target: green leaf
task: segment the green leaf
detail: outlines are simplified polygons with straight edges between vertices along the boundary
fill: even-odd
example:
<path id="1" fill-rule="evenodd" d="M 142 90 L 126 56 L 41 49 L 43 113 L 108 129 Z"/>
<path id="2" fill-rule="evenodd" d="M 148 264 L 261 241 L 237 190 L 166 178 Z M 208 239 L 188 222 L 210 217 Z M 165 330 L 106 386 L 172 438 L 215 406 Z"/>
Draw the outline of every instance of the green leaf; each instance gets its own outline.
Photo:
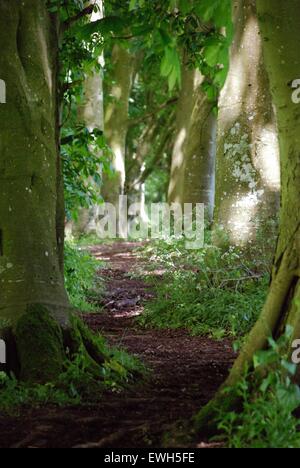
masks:
<path id="1" fill-rule="evenodd" d="M 175 46 L 171 47 L 165 47 L 165 54 L 162 60 L 161 65 L 161 76 L 168 78 L 169 90 L 173 90 L 177 83 L 181 86 L 181 62 L 180 57 L 177 50 Z"/>
<path id="2" fill-rule="evenodd" d="M 207 46 L 204 51 L 204 57 L 206 61 L 206 62 L 210 67 L 214 67 L 219 64 L 220 48 L 221 46 L 219 42 L 218 44 L 214 45 Z"/>
<path id="3" fill-rule="evenodd" d="M 129 11 L 133 11 L 136 7 L 138 3 L 138 1 L 136 0 L 130 0 L 129 9 Z"/>
<path id="4" fill-rule="evenodd" d="M 161 75 L 164 77 L 168 77 L 172 71 L 173 67 L 172 68 L 172 64 L 168 59 L 167 55 L 165 55 L 161 63 Z"/>
<path id="5" fill-rule="evenodd" d="M 78 34 L 81 39 L 85 40 L 89 40 L 92 35 L 96 33 L 99 33 L 103 35 L 107 35 L 111 33 L 121 34 L 128 25 L 129 21 L 127 23 L 123 18 L 116 16 L 110 16 L 78 27 Z"/>
<path id="6" fill-rule="evenodd" d="M 281 366 L 291 375 L 295 375 L 297 370 L 297 365 L 292 363 L 285 360 L 282 360 L 281 362 Z"/>
<path id="7" fill-rule="evenodd" d="M 179 8 L 183 15 L 187 15 L 191 9 L 191 4 L 190 0 L 179 0 Z"/>
<path id="8" fill-rule="evenodd" d="M 167 33 L 164 29 L 160 28 L 158 30 L 159 37 L 161 41 L 164 46 L 168 46 L 172 43 L 172 39 Z"/>
<path id="9" fill-rule="evenodd" d="M 172 91 L 176 85 L 178 77 L 178 75 L 176 69 L 173 68 L 173 69 L 170 75 L 169 76 L 168 80 L 169 90 Z"/>
<path id="10" fill-rule="evenodd" d="M 196 6 L 196 10 L 197 14 L 201 17 L 204 22 L 207 22 L 213 19 L 215 12 L 219 5 L 220 1 L 221 0 L 200 0 L 202 1 L 198 3 L 200 4 Z"/>

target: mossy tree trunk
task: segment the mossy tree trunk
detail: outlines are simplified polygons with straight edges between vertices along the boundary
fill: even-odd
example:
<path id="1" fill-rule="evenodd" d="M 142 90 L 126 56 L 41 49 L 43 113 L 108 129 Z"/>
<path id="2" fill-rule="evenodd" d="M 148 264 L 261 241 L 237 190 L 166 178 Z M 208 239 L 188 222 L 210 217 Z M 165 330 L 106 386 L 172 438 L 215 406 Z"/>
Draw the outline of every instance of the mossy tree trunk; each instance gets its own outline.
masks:
<path id="1" fill-rule="evenodd" d="M 257 0 L 257 4 L 267 69 L 270 80 L 272 93 L 276 110 L 278 125 L 282 182 L 280 229 L 269 293 L 264 307 L 259 319 L 251 332 L 243 349 L 235 363 L 229 377 L 223 386 L 233 386 L 241 377 L 246 365 L 251 366 L 253 357 L 256 352 L 267 347 L 268 337 L 272 335 L 276 340 L 284 331 L 287 324 L 291 325 L 295 331 L 292 340 L 300 336 L 300 218 L 300 107 L 292 102 L 292 92 L 291 83 L 299 76 L 300 64 L 299 50 L 300 46 L 299 26 L 300 18 L 300 12 L 298 0 L 277 0 L 275 9 L 273 0 Z M 207 427 L 212 424 L 217 411 L 221 406 L 229 408 L 234 402 L 225 400 L 223 395 L 220 391 L 205 409 L 201 411 L 197 419 L 197 429 Z M 298 372 L 298 382 L 300 377 Z"/>
<path id="2" fill-rule="evenodd" d="M 207 97 L 201 86 L 203 79 L 199 71 L 189 68 L 185 63 L 182 68 L 182 88 L 178 102 L 177 113 L 177 125 L 175 141 L 173 151 L 168 196 L 169 203 L 177 202 L 182 205 L 185 203 L 204 203 L 211 217 L 212 213 L 214 191 L 214 167 L 216 128 L 215 118 L 212 111 L 213 107 L 212 103 L 208 101 Z"/>
<path id="3" fill-rule="evenodd" d="M 235 34 L 231 50 L 231 60 L 229 73 L 219 101 L 218 131 L 216 174 L 216 193 L 214 223 L 216 228 L 222 227 L 231 244 L 245 246 L 256 240 L 257 231 L 264 226 L 269 218 L 275 218 L 279 208 L 280 173 L 279 166 L 279 150 L 274 112 L 273 112 L 269 82 L 262 53 L 262 42 L 257 17 L 255 0 L 233 0 L 233 14 Z M 216 237 L 216 242 L 222 243 L 223 235 Z"/>
<path id="4" fill-rule="evenodd" d="M 0 1 L 0 40 L 2 47 L 0 58 L 1 77 L 5 80 L 7 87 L 7 103 L 1 106 L 0 121 L 1 137 L 0 146 L 0 335 L 7 343 L 7 370 L 12 370 L 23 379 L 42 382 L 54 379 L 62 371 L 66 345 L 72 350 L 76 340 L 70 321 L 70 306 L 64 286 L 61 257 L 62 253 L 63 231 L 60 220 L 63 209 L 62 179 L 59 162 L 58 101 L 58 81 L 59 24 L 57 15 L 48 13 L 47 0 Z"/>

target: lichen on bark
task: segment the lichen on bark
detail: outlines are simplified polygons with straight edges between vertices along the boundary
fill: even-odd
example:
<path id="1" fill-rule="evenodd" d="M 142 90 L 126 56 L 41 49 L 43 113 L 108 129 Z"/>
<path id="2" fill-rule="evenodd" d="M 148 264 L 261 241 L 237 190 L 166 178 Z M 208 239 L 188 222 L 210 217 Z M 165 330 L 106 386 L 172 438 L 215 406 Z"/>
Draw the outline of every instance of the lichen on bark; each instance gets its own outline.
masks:
<path id="1" fill-rule="evenodd" d="M 256 352 L 267 348 L 270 335 L 276 340 L 283 334 L 288 324 L 293 328 L 292 342 L 295 338 L 299 339 L 300 327 L 300 227 L 300 166 L 299 162 L 300 148 L 299 130 L 300 124 L 300 116 L 299 107 L 292 102 L 292 90 L 289 85 L 299 72 L 300 62 L 299 52 L 300 42 L 298 27 L 300 20 L 300 12 L 297 0 L 278 0 L 275 9 L 273 0 L 257 0 L 258 16 L 263 43 L 267 70 L 270 80 L 273 99 L 276 109 L 280 147 L 280 158 L 282 178 L 281 205 L 279 235 L 273 266 L 270 288 L 265 305 L 259 318 L 249 335 L 233 367 L 227 380 L 211 402 L 199 412 L 195 420 L 195 426 L 198 431 L 209 428 L 215 429 L 215 419 L 220 409 L 229 410 L 237 404 L 237 400 L 233 395 L 230 400 L 226 400 L 222 391 L 224 387 L 233 387 L 242 377 L 246 368 L 251 368 L 254 356 Z M 300 383 L 300 373 L 298 368 L 296 379 Z"/>
<path id="2" fill-rule="evenodd" d="M 270 237 L 272 232 L 266 228 L 269 218 L 276 220 L 279 207 L 280 185 L 279 150 L 275 115 L 273 111 L 270 87 L 263 56 L 261 35 L 259 29 L 255 0 L 234 0 L 232 4 L 235 33 L 230 55 L 230 67 L 226 82 L 220 96 L 219 103 L 216 174 L 216 192 L 214 218 L 215 234 L 214 239 L 217 244 L 222 245 L 225 238 L 231 244 L 245 247 L 256 243 L 260 231 L 265 230 L 264 234 Z"/>

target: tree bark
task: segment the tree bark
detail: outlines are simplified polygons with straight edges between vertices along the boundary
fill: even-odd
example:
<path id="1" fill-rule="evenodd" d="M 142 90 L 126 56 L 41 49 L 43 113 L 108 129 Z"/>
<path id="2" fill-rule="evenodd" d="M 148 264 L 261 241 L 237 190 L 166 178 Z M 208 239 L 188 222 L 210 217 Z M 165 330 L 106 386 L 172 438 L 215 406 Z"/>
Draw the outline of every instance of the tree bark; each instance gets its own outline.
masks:
<path id="1" fill-rule="evenodd" d="M 118 212 L 119 204 L 119 196 L 124 195 L 124 191 L 126 176 L 125 164 L 126 142 L 129 120 L 128 122 L 129 100 L 132 86 L 135 58 L 129 51 L 118 44 L 113 46 L 112 57 L 112 72 L 110 77 L 112 84 L 109 90 L 109 97 L 105 105 L 104 130 L 107 141 L 113 153 L 112 170 L 115 172 L 109 176 L 105 174 L 103 176 L 102 195 L 105 202 L 113 204 Z"/>
<path id="2" fill-rule="evenodd" d="M 255 0 L 233 0 L 233 15 L 235 34 L 231 50 L 230 70 L 219 100 L 218 134 L 216 174 L 216 199 L 214 221 L 217 235 L 220 228 L 225 230 L 225 235 L 215 237 L 217 243 L 222 243 L 224 238 L 228 236 L 230 244 L 244 246 L 255 241 L 257 232 L 269 218 L 275 218 L 279 208 L 280 173 L 279 166 L 279 151 L 276 125 L 269 88 L 269 82 L 265 67 L 262 50 L 262 42 L 257 17 Z"/>
<path id="3" fill-rule="evenodd" d="M 98 70 L 92 70 L 89 75 L 87 75 L 83 86 L 84 90 L 84 102 L 79 106 L 78 113 L 78 118 L 81 124 L 82 122 L 90 133 L 97 129 L 104 132 L 104 103 L 103 80 L 102 73 Z M 73 234 L 77 236 L 84 234 L 97 233 L 97 224 L 99 213 L 99 209 L 98 205 L 95 205 L 89 208 L 80 208 L 77 222 L 69 221 L 66 227 L 67 235 L 69 236 Z M 104 16 L 103 0 L 94 0 L 89 2 L 92 5 L 98 5 L 98 10 L 91 15 L 90 22 L 101 20 Z M 98 58 L 98 64 L 103 68 L 105 64 L 104 56 L 103 52 Z M 91 152 L 98 151 L 94 148 L 91 148 Z M 102 177 L 101 168 L 99 167 L 100 176 Z M 99 185 L 98 189 L 99 193 L 101 189 Z M 92 185 L 96 183 L 91 180 Z"/>
<path id="4" fill-rule="evenodd" d="M 215 166 L 216 142 L 216 118 L 213 112 L 213 105 L 208 99 L 204 91 L 200 87 L 197 91 L 197 96 L 194 108 L 191 115 L 190 126 L 185 149 L 185 155 L 183 185 L 183 194 L 182 203 L 203 203 L 207 212 L 208 217 L 211 221 L 213 214 L 214 198 Z"/>
<path id="5" fill-rule="evenodd" d="M 214 167 L 216 127 L 215 118 L 212 111 L 213 107 L 212 103 L 208 101 L 207 97 L 201 86 L 203 79 L 199 71 L 190 69 L 184 64 L 182 68 L 182 89 L 178 103 L 177 114 L 177 128 L 175 141 L 173 150 L 169 188 L 168 195 L 168 200 L 170 204 L 176 202 L 182 205 L 185 203 L 204 203 L 211 217 L 212 216 L 214 189 Z"/>
<path id="6" fill-rule="evenodd" d="M 257 0 L 257 5 L 267 70 L 269 76 L 273 98 L 276 109 L 279 136 L 282 183 L 280 225 L 280 231 L 273 268 L 270 290 L 263 310 L 258 321 L 251 332 L 243 349 L 235 363 L 229 377 L 225 383 L 225 387 L 232 386 L 240 379 L 246 366 L 251 366 L 254 354 L 259 350 L 266 348 L 268 337 L 272 336 L 276 339 L 283 333 L 287 324 L 291 325 L 294 329 L 294 335 L 291 339 L 299 338 L 300 328 L 299 304 L 300 298 L 300 194 L 300 107 L 292 102 L 292 91 L 291 84 L 299 75 L 300 60 L 299 56 L 300 38 L 298 31 L 300 16 L 298 0 L 277 0 L 275 9 L 273 0 Z M 226 400 L 220 390 L 215 398 L 201 411 L 196 420 L 196 429 L 214 427 L 214 418 L 221 406 L 226 409 L 232 408 L 236 400 Z M 299 371 L 297 379 L 300 383 Z"/>
<path id="7" fill-rule="evenodd" d="M 58 17 L 48 12 L 46 0 L 6 0 L 0 2 L 0 42 L 2 46 L 0 57 L 0 70 L 7 87 L 7 103 L 1 107 L 0 120 L 1 137 L 0 146 L 0 185 L 1 189 L 0 204 L 0 335 L 7 343 L 7 371 L 11 370 L 22 379 L 43 382 L 55 379 L 63 369 L 66 347 L 75 351 L 83 341 L 84 330 L 78 323 L 74 328 L 71 324 L 71 309 L 64 286 L 62 267 L 60 260 L 63 235 L 59 226 L 58 207 L 62 207 L 63 198 L 58 149 L 58 86 L 57 79 L 59 42 Z"/>

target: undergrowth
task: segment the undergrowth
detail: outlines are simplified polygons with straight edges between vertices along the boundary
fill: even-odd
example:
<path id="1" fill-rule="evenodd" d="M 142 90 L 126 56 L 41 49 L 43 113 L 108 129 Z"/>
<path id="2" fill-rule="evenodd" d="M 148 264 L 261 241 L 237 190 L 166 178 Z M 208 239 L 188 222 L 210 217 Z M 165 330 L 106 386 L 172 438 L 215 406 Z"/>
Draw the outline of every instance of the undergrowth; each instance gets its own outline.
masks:
<path id="1" fill-rule="evenodd" d="M 20 408 L 25 406 L 36 407 L 46 404 L 53 404 L 61 406 L 84 404 L 97 401 L 101 399 L 104 391 L 109 390 L 115 392 L 119 392 L 134 382 L 137 377 L 141 377 L 146 375 L 146 369 L 139 360 L 121 349 L 108 347 L 104 339 L 101 335 L 94 335 L 94 341 L 98 346 L 104 358 L 103 364 L 99 365 L 99 374 L 97 377 L 90 370 L 90 364 L 83 349 L 79 349 L 78 353 L 74 357 L 67 356 L 64 365 L 64 371 L 55 382 L 51 382 L 42 385 L 23 382 L 19 381 L 12 375 L 8 376 L 5 372 L 0 372 L 0 411 L 7 413 L 16 413 Z"/>
<path id="2" fill-rule="evenodd" d="M 230 448 L 300 448 L 300 421 L 292 414 L 300 405 L 300 388 L 292 382 L 297 366 L 290 362 L 290 341 L 293 331 L 288 327 L 285 335 L 276 342 L 271 338 L 269 342 L 270 348 L 255 355 L 253 362 L 253 370 L 247 371 L 242 379 L 235 387 L 224 389 L 225 394 L 232 392 L 242 401 L 242 412 L 220 412 L 217 420 L 218 428 L 222 435 L 216 438 L 222 440 Z"/>
<path id="3" fill-rule="evenodd" d="M 102 266 L 101 262 L 97 260 L 86 251 L 71 243 L 66 243 L 65 248 L 65 284 L 72 306 L 82 311 L 91 311 L 95 310 L 95 306 L 93 304 L 93 298 L 99 300 L 103 286 L 101 279 L 97 274 L 97 270 Z"/>
<path id="4" fill-rule="evenodd" d="M 217 247 L 207 244 L 203 249 L 190 251 L 186 250 L 182 241 L 170 244 L 161 241 L 149 245 L 138 252 L 140 255 L 150 262 L 149 275 L 146 279 L 154 287 L 155 297 L 152 301 L 146 304 L 144 314 L 138 318 L 139 323 L 146 327 L 169 328 L 186 328 L 194 335 L 204 335 L 219 338 L 226 336 L 240 337 L 246 335 L 255 322 L 265 301 L 269 278 L 267 263 L 261 257 L 259 263 L 246 259 L 244 254 L 236 248 L 230 248 L 225 252 Z M 156 275 L 154 269 L 161 271 Z"/>
<path id="5" fill-rule="evenodd" d="M 104 358 L 104 363 L 99 366 L 99 375 L 95 376 L 90 370 L 90 362 L 83 347 L 75 356 L 66 355 L 63 372 L 55 382 L 50 382 L 44 385 L 27 383 L 17 380 L 15 376 L 0 372 L 0 411 L 10 413 L 16 413 L 21 406 L 38 406 L 46 404 L 53 404 L 61 406 L 82 404 L 96 401 L 102 398 L 103 392 L 107 390 L 117 392 L 122 390 L 134 381 L 136 377 L 145 375 L 146 370 L 140 361 L 123 350 L 109 347 L 102 336 L 98 334 L 93 335 L 93 341 Z M 65 250 L 65 284 L 72 306 L 83 311 L 93 311 L 97 308 L 93 304 L 93 296 L 98 302 L 103 288 L 103 284 L 96 271 L 101 267 L 101 262 L 97 261 L 86 251 L 71 243 L 66 243 Z"/>

